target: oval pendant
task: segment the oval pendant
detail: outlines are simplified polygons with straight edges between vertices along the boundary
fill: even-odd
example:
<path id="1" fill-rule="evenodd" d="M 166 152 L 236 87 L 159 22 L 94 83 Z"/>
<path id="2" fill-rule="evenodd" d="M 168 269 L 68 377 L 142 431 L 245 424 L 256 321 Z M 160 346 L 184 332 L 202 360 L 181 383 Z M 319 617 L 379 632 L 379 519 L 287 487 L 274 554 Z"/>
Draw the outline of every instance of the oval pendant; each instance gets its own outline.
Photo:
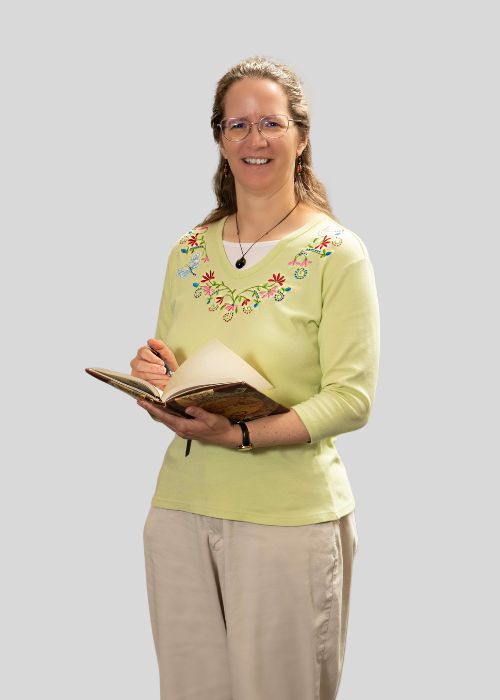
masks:
<path id="1" fill-rule="evenodd" d="M 246 261 L 244 257 L 242 257 L 236 261 L 235 266 L 239 269 L 241 269 L 246 263 Z"/>

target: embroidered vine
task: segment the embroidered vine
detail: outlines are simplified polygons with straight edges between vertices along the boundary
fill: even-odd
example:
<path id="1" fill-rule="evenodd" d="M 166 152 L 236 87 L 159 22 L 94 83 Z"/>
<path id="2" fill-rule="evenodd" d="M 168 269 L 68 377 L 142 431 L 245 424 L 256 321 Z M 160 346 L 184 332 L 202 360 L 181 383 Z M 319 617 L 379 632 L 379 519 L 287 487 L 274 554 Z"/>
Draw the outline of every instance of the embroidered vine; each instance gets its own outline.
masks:
<path id="1" fill-rule="evenodd" d="M 198 226 L 191 230 L 179 240 L 180 245 L 186 244 L 187 247 L 181 247 L 181 253 L 193 253 L 198 250 L 203 251 L 203 257 L 201 257 L 201 262 L 209 262 L 209 258 L 206 247 L 205 233 L 209 226 Z"/>
<path id="2" fill-rule="evenodd" d="M 223 281 L 216 281 L 214 272 L 211 270 L 201 278 L 201 282 L 192 282 L 195 288 L 194 297 L 198 298 L 204 295 L 208 297 L 207 302 L 209 311 L 219 311 L 224 310 L 223 318 L 226 322 L 231 320 L 240 307 L 244 313 L 248 314 L 257 309 L 263 300 L 272 298 L 276 301 L 281 301 L 292 288 L 288 286 L 284 286 L 286 278 L 279 273 L 275 273 L 263 283 L 256 284 L 239 291 L 230 287 Z"/>
<path id="3" fill-rule="evenodd" d="M 272 299 L 276 302 L 282 301 L 293 289 L 287 282 L 285 275 L 280 272 L 273 273 L 271 278 L 238 291 L 217 278 L 213 269 L 203 274 L 199 282 L 193 280 L 194 298 L 205 298 L 210 312 L 224 312 L 222 318 L 228 323 L 240 309 L 244 314 L 249 314 L 257 310 L 263 301 Z M 330 226 L 321 231 L 288 262 L 289 266 L 295 268 L 294 277 L 298 280 L 304 279 L 308 273 L 308 268 L 313 262 L 312 257 L 317 254 L 321 260 L 332 254 L 334 248 L 341 245 L 343 228 L 333 230 Z M 183 254 L 192 254 L 187 264 L 177 270 L 177 275 L 182 278 L 192 275 L 197 276 L 195 269 L 203 262 L 209 262 L 204 233 L 208 227 L 198 227 L 179 240 L 180 245 L 187 243 L 187 247 L 180 248 Z M 200 257 L 203 250 L 204 256 Z"/>
<path id="4" fill-rule="evenodd" d="M 294 272 L 294 276 L 298 279 L 304 279 L 308 273 L 307 267 L 312 264 L 313 260 L 309 259 L 309 254 L 317 254 L 321 258 L 331 255 L 333 251 L 328 249 L 329 245 L 336 247 L 342 244 L 342 240 L 341 235 L 344 229 L 331 230 L 332 237 L 328 236 L 323 229 L 317 236 L 296 254 L 292 260 L 288 262 L 288 266 L 297 267 Z"/>

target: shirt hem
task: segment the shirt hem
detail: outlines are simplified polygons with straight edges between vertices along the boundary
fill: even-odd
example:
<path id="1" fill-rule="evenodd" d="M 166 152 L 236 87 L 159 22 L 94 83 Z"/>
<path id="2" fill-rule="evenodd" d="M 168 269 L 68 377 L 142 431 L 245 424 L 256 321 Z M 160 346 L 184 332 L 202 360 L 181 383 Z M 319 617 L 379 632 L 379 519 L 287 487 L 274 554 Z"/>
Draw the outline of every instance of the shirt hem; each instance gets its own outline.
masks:
<path id="1" fill-rule="evenodd" d="M 275 516 L 243 511 L 229 510 L 221 508 L 197 505 L 154 496 L 151 501 L 151 506 L 184 511 L 216 518 L 236 520 L 260 524 L 271 525 L 292 526 L 312 524 L 333 520 L 337 520 L 350 513 L 355 509 L 355 504 L 354 500 L 351 501 L 339 511 L 330 510 L 304 514 L 293 516 L 287 514 Z"/>

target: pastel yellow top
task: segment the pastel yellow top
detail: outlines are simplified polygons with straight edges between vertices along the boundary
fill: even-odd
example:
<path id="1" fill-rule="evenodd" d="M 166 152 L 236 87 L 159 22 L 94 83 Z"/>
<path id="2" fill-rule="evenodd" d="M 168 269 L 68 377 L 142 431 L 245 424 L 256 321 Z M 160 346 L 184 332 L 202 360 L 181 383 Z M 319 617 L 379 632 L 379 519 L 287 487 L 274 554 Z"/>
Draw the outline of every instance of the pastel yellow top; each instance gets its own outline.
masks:
<path id="1" fill-rule="evenodd" d="M 336 447 L 337 436 L 364 427 L 369 417 L 375 394 L 379 362 L 379 308 L 373 269 L 365 244 L 360 237 L 323 213 L 311 222 L 279 240 L 265 256 L 249 267 L 235 268 L 226 255 L 222 238 L 224 218 L 207 226 L 194 228 L 179 238 L 169 255 L 155 336 L 169 345 L 180 363 L 215 336 L 265 376 L 274 387 L 265 393 L 298 413 L 310 435 L 311 443 L 258 448 L 247 452 L 192 440 L 190 455 L 185 457 L 185 440 L 175 435 L 166 451 L 151 505 L 218 517 L 271 525 L 301 525 L 337 519 L 354 510 L 355 504 L 347 474 Z"/>

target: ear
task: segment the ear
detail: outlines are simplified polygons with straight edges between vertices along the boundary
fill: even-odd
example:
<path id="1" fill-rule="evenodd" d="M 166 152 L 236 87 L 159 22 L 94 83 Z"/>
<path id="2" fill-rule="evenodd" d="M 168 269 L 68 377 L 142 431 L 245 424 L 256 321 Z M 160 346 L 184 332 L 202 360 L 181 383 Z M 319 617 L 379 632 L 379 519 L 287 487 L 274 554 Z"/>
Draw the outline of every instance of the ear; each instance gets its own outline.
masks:
<path id="1" fill-rule="evenodd" d="M 227 156 L 222 146 L 220 146 L 220 152 L 223 158 L 226 159 L 227 159 Z"/>
<path id="2" fill-rule="evenodd" d="M 305 136 L 303 141 L 299 142 L 297 149 L 297 157 L 301 155 L 303 151 L 306 147 L 308 142 L 308 138 L 309 137 Z"/>

